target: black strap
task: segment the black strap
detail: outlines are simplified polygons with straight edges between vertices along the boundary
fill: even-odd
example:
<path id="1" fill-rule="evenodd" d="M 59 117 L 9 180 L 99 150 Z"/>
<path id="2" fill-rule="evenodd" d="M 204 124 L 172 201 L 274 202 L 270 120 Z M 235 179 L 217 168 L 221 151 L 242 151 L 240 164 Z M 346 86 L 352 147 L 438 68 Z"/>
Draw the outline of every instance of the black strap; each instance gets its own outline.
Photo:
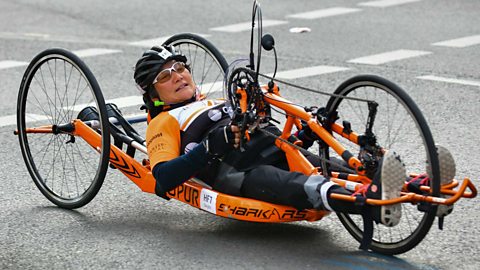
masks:
<path id="1" fill-rule="evenodd" d="M 368 250 L 372 241 L 374 228 L 373 226 L 372 207 L 368 205 L 366 205 L 363 209 L 362 213 L 363 221 L 363 227 L 364 227 L 362 239 L 359 249 L 366 250 Z"/>
<path id="2" fill-rule="evenodd" d="M 363 196 L 356 196 L 356 200 L 354 204 L 362 206 L 362 210 L 363 226 L 364 230 L 363 231 L 362 239 L 360 243 L 359 249 L 366 250 L 368 250 L 372 241 L 374 229 L 373 224 L 372 206 L 369 205 L 365 203 L 367 199 Z"/>
<path id="3" fill-rule="evenodd" d="M 117 136 L 113 135 L 114 139 L 114 145 L 120 149 L 121 151 L 123 147 L 123 141 Z M 114 166 L 111 162 L 109 165 L 110 168 L 115 169 L 116 169 L 115 164 Z"/>
<path id="4" fill-rule="evenodd" d="M 130 145 L 127 148 L 127 152 L 126 150 L 127 155 L 131 156 L 129 157 L 133 157 L 135 156 L 136 148 Z"/>

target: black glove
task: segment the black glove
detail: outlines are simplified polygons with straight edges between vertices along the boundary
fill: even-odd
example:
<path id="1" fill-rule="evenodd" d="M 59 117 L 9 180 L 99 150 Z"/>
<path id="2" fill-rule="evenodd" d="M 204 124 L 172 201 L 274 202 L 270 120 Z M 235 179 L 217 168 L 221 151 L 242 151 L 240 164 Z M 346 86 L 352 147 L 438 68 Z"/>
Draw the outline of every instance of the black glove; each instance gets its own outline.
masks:
<path id="1" fill-rule="evenodd" d="M 318 137 L 305 122 L 302 122 L 302 129 L 296 132 L 295 135 L 295 136 L 303 142 L 303 148 L 307 149 L 313 145 L 314 141 L 318 140 L 319 139 Z"/>
<path id="2" fill-rule="evenodd" d="M 215 156 L 223 156 L 228 152 L 234 149 L 235 136 L 231 129 L 230 125 L 226 126 L 222 126 L 210 131 L 207 137 L 203 142 L 208 154 Z"/>

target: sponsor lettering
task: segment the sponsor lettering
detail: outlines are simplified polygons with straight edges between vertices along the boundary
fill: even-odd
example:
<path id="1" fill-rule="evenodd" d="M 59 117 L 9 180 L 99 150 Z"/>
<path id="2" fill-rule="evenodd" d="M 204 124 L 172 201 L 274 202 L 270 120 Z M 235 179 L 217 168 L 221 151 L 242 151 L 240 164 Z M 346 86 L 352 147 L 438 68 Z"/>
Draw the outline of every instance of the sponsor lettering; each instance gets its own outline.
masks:
<path id="1" fill-rule="evenodd" d="M 251 208 L 241 207 L 234 207 L 221 203 L 216 211 L 222 212 L 229 213 L 227 214 L 249 217 L 253 217 L 268 220 L 275 216 L 281 220 L 302 219 L 306 217 L 306 211 L 301 210 L 291 209 L 283 211 L 280 211 L 275 208 L 266 210 L 262 209 Z"/>
<path id="2" fill-rule="evenodd" d="M 153 145 L 150 144 L 148 149 L 150 153 L 150 155 L 159 151 L 164 151 L 166 148 L 166 143 L 160 142 L 161 143 L 157 143 Z"/>
<path id="3" fill-rule="evenodd" d="M 147 145 L 151 144 L 154 140 L 163 136 L 162 132 L 160 132 L 158 133 L 153 136 L 148 140 Z"/>
<path id="4" fill-rule="evenodd" d="M 168 194 L 172 196 L 193 206 L 199 207 L 198 203 L 199 195 L 199 191 L 189 186 L 188 186 L 181 185 L 176 188 L 168 192 Z"/>

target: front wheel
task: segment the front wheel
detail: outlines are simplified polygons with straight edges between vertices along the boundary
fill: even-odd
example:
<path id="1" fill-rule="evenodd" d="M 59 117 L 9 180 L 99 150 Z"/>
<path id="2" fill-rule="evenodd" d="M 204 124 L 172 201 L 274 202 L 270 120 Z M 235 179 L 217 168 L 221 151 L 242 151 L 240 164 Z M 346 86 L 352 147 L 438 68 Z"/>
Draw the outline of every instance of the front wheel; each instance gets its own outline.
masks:
<path id="1" fill-rule="evenodd" d="M 337 123 L 350 122 L 352 130 L 360 134 L 365 134 L 369 112 L 367 102 L 358 99 L 375 101 L 378 106 L 372 130 L 375 137 L 377 145 L 383 149 L 390 149 L 399 154 L 407 170 L 407 174 L 425 172 L 428 163 L 432 167 L 431 196 L 439 196 L 439 168 L 437 155 L 432 136 L 428 126 L 421 112 L 411 98 L 399 87 L 393 83 L 381 77 L 369 75 L 360 75 L 347 80 L 338 87 L 328 102 L 326 109 L 328 117 L 338 113 Z M 376 223 L 371 248 L 372 250 L 380 253 L 393 255 L 405 252 L 416 246 L 427 234 L 435 217 L 436 207 L 427 205 L 425 211 L 419 211 L 418 206 L 408 203 L 402 203 L 402 218 L 400 224 L 391 228 Z M 339 218 L 344 226 L 357 241 L 361 241 L 363 232 L 363 224 L 361 216 L 338 213 Z M 357 157 L 366 152 L 357 145 L 333 132 L 335 138 L 348 150 Z M 327 148 L 322 148 L 322 154 L 327 160 L 333 157 L 342 158 Z M 325 161 L 322 166 L 325 173 L 332 173 Z M 351 97 L 356 99 L 347 99 Z"/>
<path id="2" fill-rule="evenodd" d="M 95 197 L 103 183 L 108 166 L 110 147 L 110 139 L 107 116 L 104 99 L 99 86 L 94 76 L 82 60 L 72 53 L 63 49 L 56 48 L 43 51 L 33 59 L 26 70 L 20 87 L 17 104 L 17 120 L 18 136 L 22 154 L 29 172 L 35 184 L 47 199 L 62 208 L 73 209 L 86 205 Z M 98 113 L 99 125 L 97 131 L 101 136 L 101 145 L 100 149 L 94 149 L 82 139 L 67 132 L 53 133 L 54 126 L 66 124 L 77 118 L 80 111 L 87 106 L 93 107 Z M 37 132 L 32 128 L 42 127 L 43 132 Z"/>

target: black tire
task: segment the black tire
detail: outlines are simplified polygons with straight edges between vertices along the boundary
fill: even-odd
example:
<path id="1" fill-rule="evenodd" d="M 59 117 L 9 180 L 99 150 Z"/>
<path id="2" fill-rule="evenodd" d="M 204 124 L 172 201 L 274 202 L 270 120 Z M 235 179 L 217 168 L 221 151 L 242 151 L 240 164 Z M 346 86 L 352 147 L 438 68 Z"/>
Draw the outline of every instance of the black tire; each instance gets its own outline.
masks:
<path id="1" fill-rule="evenodd" d="M 45 197 L 58 206 L 63 208 L 72 209 L 86 205 L 95 197 L 102 185 L 108 166 L 110 147 L 110 139 L 105 102 L 99 86 L 93 74 L 81 59 L 74 54 L 66 50 L 58 48 L 52 48 L 42 52 L 33 58 L 25 72 L 20 86 L 17 104 L 17 120 L 18 136 L 22 154 L 29 172 L 34 182 Z M 79 137 L 74 137 L 67 133 L 26 133 L 27 128 L 66 124 L 77 118 L 77 112 L 88 105 L 95 107 L 99 115 L 99 124 L 98 131 L 102 137 L 102 149 L 94 149 Z"/>
<path id="2" fill-rule="evenodd" d="M 425 172 L 426 162 L 432 166 L 433 181 L 431 183 L 431 195 L 438 196 L 440 184 L 438 159 L 432 136 L 428 126 L 421 112 L 412 99 L 399 87 L 393 83 L 381 77 L 369 75 L 360 75 L 347 80 L 338 87 L 334 94 L 341 96 L 356 97 L 376 101 L 378 105 L 378 110 L 373 127 L 373 131 L 380 146 L 394 151 L 399 154 L 406 166 L 407 173 L 418 173 Z M 399 225 L 392 227 L 387 227 L 380 224 L 375 224 L 375 230 L 370 248 L 376 252 L 391 255 L 403 253 L 415 247 L 427 234 L 435 217 L 436 206 L 431 206 L 430 211 L 424 212 L 418 211 L 417 206 L 405 202 L 402 206 L 402 219 Z M 333 95 L 329 100 L 326 109 L 328 116 L 337 111 L 339 124 L 344 120 L 349 121 L 353 130 L 361 134 L 365 133 L 367 109 L 367 102 L 349 100 Z M 362 216 L 337 213 L 343 225 L 357 241 L 361 242 L 363 231 Z M 355 156 L 359 154 L 359 147 L 333 133 L 336 138 Z M 320 150 L 327 159 L 337 155 L 325 148 Z M 327 163 L 323 162 L 322 167 L 328 173 Z M 394 128 L 395 123 L 400 125 Z"/>
<path id="3" fill-rule="evenodd" d="M 199 88 L 202 94 L 209 98 L 218 98 L 223 97 L 223 81 L 228 64 L 224 57 L 214 45 L 203 37 L 189 33 L 183 33 L 172 36 L 164 42 L 164 44 L 173 46 L 177 52 L 183 53 L 188 59 L 187 63 L 190 67 L 193 79 Z"/>

